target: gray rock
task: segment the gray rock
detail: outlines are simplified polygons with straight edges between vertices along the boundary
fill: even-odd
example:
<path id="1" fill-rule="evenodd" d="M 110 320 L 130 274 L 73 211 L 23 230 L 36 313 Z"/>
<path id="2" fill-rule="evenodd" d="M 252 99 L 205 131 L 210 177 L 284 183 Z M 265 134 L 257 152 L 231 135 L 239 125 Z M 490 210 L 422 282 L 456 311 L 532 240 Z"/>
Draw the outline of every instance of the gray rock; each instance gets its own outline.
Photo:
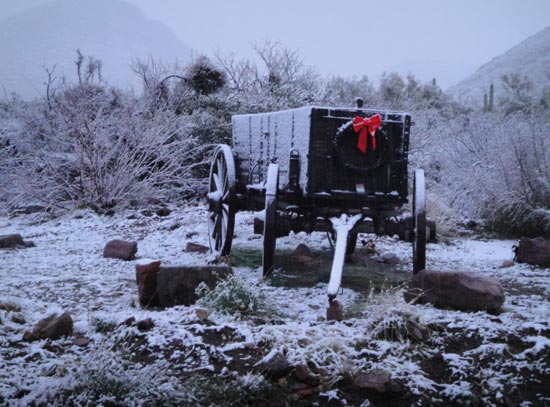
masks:
<path id="1" fill-rule="evenodd" d="M 545 267 L 550 267 L 550 241 L 540 237 L 533 239 L 523 237 L 520 241 L 516 251 L 516 262 L 525 263 Z"/>
<path id="2" fill-rule="evenodd" d="M 167 307 L 177 305 L 184 305 L 188 306 L 194 304 L 198 298 L 195 292 L 198 285 L 203 281 L 210 289 L 214 289 L 218 282 L 232 274 L 231 267 L 220 265 L 214 265 L 212 266 L 166 267 L 161 267 L 157 275 L 157 292 L 160 306 Z"/>
<path id="3" fill-rule="evenodd" d="M 390 389 L 390 373 L 384 370 L 378 369 L 365 373 L 359 374 L 356 378 L 353 385 L 356 388 L 368 391 L 375 393 L 387 393 Z"/>
<path id="4" fill-rule="evenodd" d="M 486 311 L 495 313 L 499 311 L 505 299 L 503 287 L 497 278 L 481 276 L 474 273 L 461 271 L 446 272 L 431 270 L 422 270 L 413 276 L 404 294 L 405 301 L 409 302 L 415 300 L 418 304 L 430 303 L 439 308 L 447 308 L 466 311 Z"/>
<path id="5" fill-rule="evenodd" d="M 21 235 L 19 234 L 10 234 L 8 235 L 1 235 L 0 238 L 0 248 L 16 248 L 24 245 L 23 239 Z"/>
<path id="6" fill-rule="evenodd" d="M 285 356 L 281 353 L 277 352 L 268 360 L 263 363 L 262 370 L 263 374 L 268 378 L 273 380 L 277 380 L 288 375 L 292 371 L 292 367 Z"/>
<path id="7" fill-rule="evenodd" d="M 103 257 L 108 258 L 112 258 L 119 259 L 127 261 L 133 259 L 138 250 L 137 246 L 137 242 L 133 241 L 115 240 L 111 240 L 105 245 L 103 253 Z"/>

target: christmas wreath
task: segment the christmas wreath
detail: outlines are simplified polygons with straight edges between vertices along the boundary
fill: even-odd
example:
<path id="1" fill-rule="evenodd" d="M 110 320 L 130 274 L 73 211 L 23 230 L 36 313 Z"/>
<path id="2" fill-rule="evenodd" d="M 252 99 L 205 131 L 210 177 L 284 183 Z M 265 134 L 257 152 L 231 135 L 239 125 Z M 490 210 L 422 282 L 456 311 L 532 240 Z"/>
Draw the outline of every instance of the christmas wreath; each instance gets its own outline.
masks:
<path id="1" fill-rule="evenodd" d="M 378 147 L 376 139 L 383 135 L 381 115 L 377 114 L 369 118 L 365 118 L 357 116 L 353 119 L 345 123 L 337 129 L 333 142 L 334 152 L 334 156 L 339 163 L 346 169 L 355 173 L 364 174 L 381 165 L 381 154 L 374 154 L 376 158 L 374 162 L 367 159 L 367 155 L 373 156 L 373 154 L 368 154 L 369 150 L 369 143 L 371 152 L 376 152 Z M 359 166 L 347 161 L 343 155 L 341 146 L 343 141 L 355 133 L 358 134 L 357 145 L 357 149 L 361 151 L 365 157 L 364 161 L 366 165 Z"/>

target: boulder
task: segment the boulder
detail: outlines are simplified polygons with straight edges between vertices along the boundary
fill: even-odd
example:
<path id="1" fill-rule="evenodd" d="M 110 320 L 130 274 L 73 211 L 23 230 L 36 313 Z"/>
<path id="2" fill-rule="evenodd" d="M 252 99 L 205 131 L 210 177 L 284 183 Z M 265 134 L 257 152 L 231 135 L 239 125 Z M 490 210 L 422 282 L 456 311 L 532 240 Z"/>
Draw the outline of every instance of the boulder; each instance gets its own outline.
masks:
<path id="1" fill-rule="evenodd" d="M 161 261 L 142 261 L 135 266 L 136 274 L 136 280 L 138 287 L 138 293 L 140 305 L 144 307 L 151 306 L 158 306 L 159 304 L 157 292 L 157 276 L 160 269 Z"/>
<path id="2" fill-rule="evenodd" d="M 28 331 L 24 333 L 23 340 L 28 341 L 32 341 L 42 339 L 51 339 L 53 340 L 61 338 L 63 336 L 67 336 L 72 334 L 73 326 L 73 320 L 69 313 L 66 312 L 61 315 L 53 314 L 39 321 L 32 332 Z"/>
<path id="3" fill-rule="evenodd" d="M 115 239 L 110 241 L 105 245 L 103 253 L 103 257 L 108 258 L 112 258 L 119 259 L 127 261 L 133 259 L 138 250 L 137 246 L 137 242 L 133 241 L 127 241 Z"/>
<path id="4" fill-rule="evenodd" d="M 415 299 L 418 304 L 430 303 L 439 308 L 447 308 L 468 311 L 486 311 L 495 313 L 499 311 L 505 299 L 503 287 L 497 278 L 481 276 L 474 273 L 461 271 L 444 272 L 433 270 L 422 270 L 414 275 L 403 295 L 407 303 Z"/>
<path id="5" fill-rule="evenodd" d="M 550 241 L 540 237 L 532 239 L 523 237 L 520 241 L 516 251 L 516 262 L 525 263 L 545 267 L 550 267 Z"/>
<path id="6" fill-rule="evenodd" d="M 206 266 L 161 267 L 157 275 L 157 292 L 160 306 L 167 307 L 177 305 L 184 305 L 188 306 L 194 304 L 198 298 L 195 291 L 199 284 L 203 282 L 211 289 L 214 289 L 218 282 L 232 274 L 232 267 L 221 265 Z"/>

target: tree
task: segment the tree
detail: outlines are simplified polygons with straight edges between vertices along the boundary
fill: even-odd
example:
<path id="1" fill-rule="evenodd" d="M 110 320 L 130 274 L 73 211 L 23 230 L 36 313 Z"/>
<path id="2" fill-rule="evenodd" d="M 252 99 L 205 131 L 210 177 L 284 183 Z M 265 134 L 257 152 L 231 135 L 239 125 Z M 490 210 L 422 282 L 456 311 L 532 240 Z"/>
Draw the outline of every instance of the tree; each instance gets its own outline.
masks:
<path id="1" fill-rule="evenodd" d="M 532 82 L 524 75 L 517 73 L 510 73 L 501 75 L 501 79 L 505 93 L 504 97 L 500 100 L 500 105 L 505 115 L 508 115 L 517 112 L 527 112 L 533 104 L 531 93 L 532 89 Z"/>
<path id="2" fill-rule="evenodd" d="M 379 89 L 379 93 L 383 102 L 390 108 L 401 108 L 405 92 L 405 83 L 399 74 L 395 72 L 388 74 L 384 72 L 381 77 Z"/>

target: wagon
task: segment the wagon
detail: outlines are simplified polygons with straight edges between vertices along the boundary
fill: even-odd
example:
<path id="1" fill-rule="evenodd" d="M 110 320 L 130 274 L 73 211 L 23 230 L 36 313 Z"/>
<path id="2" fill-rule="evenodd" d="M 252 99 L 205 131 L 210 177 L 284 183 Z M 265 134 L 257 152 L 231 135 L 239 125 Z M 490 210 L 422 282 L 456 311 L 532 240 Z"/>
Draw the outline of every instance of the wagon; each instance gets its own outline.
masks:
<path id="1" fill-rule="evenodd" d="M 234 231 L 236 211 L 255 210 L 254 232 L 263 234 L 263 273 L 265 277 L 273 271 L 276 239 L 297 232 L 326 231 L 337 242 L 327 291 L 330 302 L 335 298 L 340 287 L 345 256 L 353 253 L 357 242 L 357 233 L 396 234 L 412 243 L 414 273 L 425 268 L 426 240 L 435 233 L 434 225 L 426 219 L 424 171 L 418 168 L 413 174 L 412 216 L 403 217 L 403 206 L 408 203 L 408 157 L 411 116 L 404 112 L 365 109 L 359 98 L 356 108 L 306 107 L 276 112 L 232 116 L 232 146 L 218 145 L 214 152 L 209 175 L 208 208 L 209 238 L 211 249 L 222 256 L 230 253 Z"/>

